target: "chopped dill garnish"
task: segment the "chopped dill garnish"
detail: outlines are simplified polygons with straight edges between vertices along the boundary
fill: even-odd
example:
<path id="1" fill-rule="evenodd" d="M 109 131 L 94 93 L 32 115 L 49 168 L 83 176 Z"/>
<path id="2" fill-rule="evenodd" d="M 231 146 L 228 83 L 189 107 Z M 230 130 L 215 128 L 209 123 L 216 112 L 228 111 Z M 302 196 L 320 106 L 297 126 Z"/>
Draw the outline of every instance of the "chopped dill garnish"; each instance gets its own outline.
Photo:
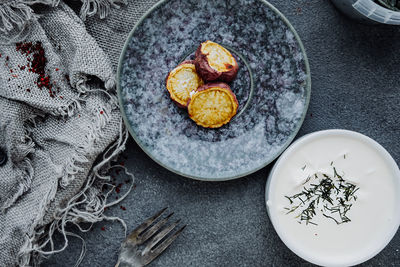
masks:
<path id="1" fill-rule="evenodd" d="M 311 176 L 309 176 L 305 179 L 307 180 L 303 183 L 303 185 L 309 182 L 311 178 Z"/>
<path id="2" fill-rule="evenodd" d="M 287 196 L 285 196 L 290 202 L 290 204 L 293 204 L 293 202 L 291 198 Z"/>
<path id="3" fill-rule="evenodd" d="M 306 165 L 304 165 L 301 169 L 304 171 L 306 167 Z"/>
<path id="4" fill-rule="evenodd" d="M 336 223 L 337 224 L 339 225 L 341 223 L 339 222 L 334 218 L 330 216 L 323 213 L 323 217 L 324 216 L 327 218 L 334 220 Z"/>
<path id="5" fill-rule="evenodd" d="M 331 165 L 333 169 L 333 177 L 332 177 L 325 173 L 309 175 L 303 185 L 302 191 L 301 192 L 291 196 L 284 196 L 290 201 L 290 206 L 285 208 L 288 214 L 299 211 L 295 218 L 300 218 L 299 223 L 305 222 L 306 226 L 307 224 L 318 225 L 313 220 L 320 210 L 322 215 L 338 224 L 346 223 L 351 221 L 347 214 L 357 199 L 356 192 L 360 189 L 355 185 L 345 180 L 342 175 L 340 175 L 334 166 L 332 160 Z M 313 176 L 318 182 L 309 183 L 309 182 Z"/>

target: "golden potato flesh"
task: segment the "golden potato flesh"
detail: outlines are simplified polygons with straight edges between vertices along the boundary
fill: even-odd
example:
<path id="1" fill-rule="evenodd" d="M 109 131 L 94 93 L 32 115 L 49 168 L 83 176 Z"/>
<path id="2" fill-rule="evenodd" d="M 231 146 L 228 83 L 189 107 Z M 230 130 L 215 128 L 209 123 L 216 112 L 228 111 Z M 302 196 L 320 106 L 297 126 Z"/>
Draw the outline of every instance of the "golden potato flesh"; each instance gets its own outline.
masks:
<path id="1" fill-rule="evenodd" d="M 201 43 L 196 51 L 196 55 L 195 64 L 197 72 L 203 80 L 208 81 L 215 81 L 217 80 L 227 82 L 231 82 L 236 76 L 238 72 L 239 67 L 235 58 L 227 49 L 217 43 L 208 40 L 208 41 Z"/>
<path id="2" fill-rule="evenodd" d="M 195 90 L 202 85 L 203 85 L 203 81 L 197 73 L 194 64 L 190 61 L 186 61 L 181 64 L 169 73 L 166 84 L 167 90 L 169 91 L 171 99 L 175 102 L 182 107 L 186 107 L 188 101 L 190 97 L 190 92 Z"/>
<path id="3" fill-rule="evenodd" d="M 200 89 L 192 95 L 191 99 L 188 106 L 189 117 L 199 125 L 208 128 L 216 128 L 220 127 L 229 122 L 236 113 L 238 108 L 238 103 L 234 94 L 229 88 L 217 87 L 211 87 L 204 89 Z"/>
<path id="4" fill-rule="evenodd" d="M 225 72 L 231 70 L 233 66 L 237 65 L 236 61 L 229 51 L 222 46 L 214 42 L 210 41 L 206 41 L 206 42 L 202 44 L 202 49 L 201 49 L 203 53 L 207 54 L 207 57 L 209 65 L 216 70 L 220 72 Z"/>

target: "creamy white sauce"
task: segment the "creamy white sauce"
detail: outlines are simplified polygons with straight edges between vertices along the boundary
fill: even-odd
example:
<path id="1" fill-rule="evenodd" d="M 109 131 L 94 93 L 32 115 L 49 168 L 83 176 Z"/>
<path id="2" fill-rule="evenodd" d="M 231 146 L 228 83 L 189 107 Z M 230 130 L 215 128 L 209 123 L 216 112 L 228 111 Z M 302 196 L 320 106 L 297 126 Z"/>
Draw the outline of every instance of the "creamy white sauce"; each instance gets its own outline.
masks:
<path id="1" fill-rule="evenodd" d="M 317 264 L 334 265 L 345 265 L 371 255 L 377 250 L 377 246 L 385 246 L 385 240 L 390 239 L 394 228 L 398 228 L 399 198 L 399 180 L 393 168 L 376 148 L 364 141 L 348 136 L 323 136 L 310 142 L 306 142 L 285 156 L 275 168 L 273 180 L 267 190 L 267 205 L 271 218 L 278 233 L 285 243 L 296 253 Z M 359 189 L 356 193 L 357 199 L 347 214 L 351 221 L 346 223 L 338 224 L 322 215 L 321 206 L 317 209 L 312 221 L 318 225 L 299 223 L 300 219 L 296 217 L 303 209 L 287 214 L 290 202 L 285 196 L 292 196 L 302 191 L 308 176 L 317 173 L 324 173 L 333 177 L 333 169 L 331 164 L 336 167 L 337 171 L 347 181 L 356 185 Z"/>

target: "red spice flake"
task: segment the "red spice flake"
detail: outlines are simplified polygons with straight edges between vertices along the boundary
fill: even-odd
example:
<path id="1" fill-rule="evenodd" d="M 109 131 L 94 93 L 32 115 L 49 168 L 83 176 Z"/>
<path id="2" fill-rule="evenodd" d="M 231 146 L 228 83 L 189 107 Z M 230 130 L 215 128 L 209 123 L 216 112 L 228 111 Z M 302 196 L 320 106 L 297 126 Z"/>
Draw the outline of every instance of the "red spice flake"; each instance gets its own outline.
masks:
<path id="1" fill-rule="evenodd" d="M 105 231 L 106 230 L 104 226 L 100 228 L 102 229 L 100 230 Z"/>
<path id="2" fill-rule="evenodd" d="M 31 92 L 30 91 L 29 87 L 28 89 L 26 89 L 27 92 Z"/>
<path id="3" fill-rule="evenodd" d="M 59 68 L 55 68 L 55 71 L 59 71 Z"/>
<path id="4" fill-rule="evenodd" d="M 18 76 L 19 75 L 14 75 L 16 74 L 12 75 L 12 77 L 17 78 Z"/>
<path id="5" fill-rule="evenodd" d="M 63 96 L 59 96 L 60 99 L 63 99 Z"/>
<path id="6" fill-rule="evenodd" d="M 13 73 L 13 69 L 10 69 L 10 72 Z"/>
<path id="7" fill-rule="evenodd" d="M 70 78 L 68 74 L 67 75 L 66 73 L 65 78 L 68 82 L 70 82 Z"/>
<path id="8" fill-rule="evenodd" d="M 126 207 L 122 206 L 120 206 L 121 209 L 125 211 L 126 209 Z"/>
<path id="9" fill-rule="evenodd" d="M 120 193 L 120 188 L 119 187 L 115 187 L 117 188 L 115 189 L 116 193 Z"/>
<path id="10" fill-rule="evenodd" d="M 104 114 L 104 111 L 102 110 L 101 109 L 100 114 Z"/>
<path id="11" fill-rule="evenodd" d="M 2 55 L 0 52 L 0 57 L 1 59 Z"/>
<path id="12" fill-rule="evenodd" d="M 28 42 L 24 43 L 20 42 L 16 44 L 16 50 L 27 57 L 27 61 L 29 62 L 26 66 L 30 72 L 38 74 L 38 77 L 36 83 L 39 88 L 40 89 L 44 88 L 48 89 L 49 95 L 50 97 L 54 97 L 54 93 L 56 93 L 52 91 L 52 86 L 53 86 L 50 82 L 50 76 L 46 74 L 46 69 L 47 59 L 45 55 L 45 51 L 43 47 L 41 42 L 31 43 L 33 42 Z M 21 68 L 22 71 L 25 67 Z M 32 53 L 32 59 L 30 55 L 31 55 Z"/>
<path id="13" fill-rule="evenodd" d="M 9 56 L 6 56 L 6 61 L 9 61 Z"/>
<path id="14" fill-rule="evenodd" d="M 26 66 L 20 66 L 20 70 L 25 70 Z"/>

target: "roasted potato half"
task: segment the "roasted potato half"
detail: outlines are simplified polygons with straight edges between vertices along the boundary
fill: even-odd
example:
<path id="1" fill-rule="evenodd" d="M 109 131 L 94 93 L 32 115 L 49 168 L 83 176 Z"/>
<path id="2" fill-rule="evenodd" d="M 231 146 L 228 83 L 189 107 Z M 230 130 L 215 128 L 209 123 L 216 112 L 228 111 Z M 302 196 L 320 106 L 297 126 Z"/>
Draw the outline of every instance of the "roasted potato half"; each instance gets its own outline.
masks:
<path id="1" fill-rule="evenodd" d="M 185 108 L 187 107 L 187 104 L 190 97 L 190 92 L 195 90 L 202 85 L 203 85 L 203 81 L 197 73 L 195 68 L 194 61 L 187 60 L 183 62 L 174 69 L 169 73 L 166 79 L 166 87 L 170 95 L 170 98 L 179 106 Z"/>
<path id="2" fill-rule="evenodd" d="M 197 91 L 193 92 L 188 103 L 188 109 L 189 117 L 200 126 L 208 128 L 218 128 L 226 124 L 236 115 L 238 107 L 238 102 L 235 95 L 226 83 L 219 82 L 213 83 L 206 84 L 198 88 Z"/>
<path id="3" fill-rule="evenodd" d="M 202 42 L 196 51 L 195 65 L 197 73 L 201 76 L 204 81 L 211 81 L 220 80 L 226 82 L 230 82 L 236 77 L 239 67 L 236 60 L 233 56 L 227 49 L 220 45 L 214 42 L 210 41 Z"/>

